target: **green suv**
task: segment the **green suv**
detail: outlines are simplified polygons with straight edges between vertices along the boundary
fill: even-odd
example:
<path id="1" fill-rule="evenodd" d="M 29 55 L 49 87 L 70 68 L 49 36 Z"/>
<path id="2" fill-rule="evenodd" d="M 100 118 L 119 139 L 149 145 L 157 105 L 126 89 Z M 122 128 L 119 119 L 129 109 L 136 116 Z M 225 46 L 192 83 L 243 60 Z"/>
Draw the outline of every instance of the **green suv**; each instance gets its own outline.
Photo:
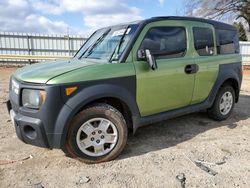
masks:
<path id="1" fill-rule="evenodd" d="M 235 104 L 239 99 L 242 76 L 242 68 L 237 29 L 230 25 L 210 20 L 186 17 L 155 17 L 146 20 L 113 26 L 100 29 L 94 32 L 72 59 L 35 64 L 22 68 L 12 75 L 10 82 L 9 100 L 7 106 L 18 136 L 23 142 L 41 147 L 62 149 L 67 155 L 81 160 L 87 163 L 94 163 L 108 161 L 116 158 L 123 150 L 127 141 L 128 130 L 136 131 L 141 126 L 201 110 L 207 110 L 208 114 L 212 119 L 220 121 L 229 117 Z"/>

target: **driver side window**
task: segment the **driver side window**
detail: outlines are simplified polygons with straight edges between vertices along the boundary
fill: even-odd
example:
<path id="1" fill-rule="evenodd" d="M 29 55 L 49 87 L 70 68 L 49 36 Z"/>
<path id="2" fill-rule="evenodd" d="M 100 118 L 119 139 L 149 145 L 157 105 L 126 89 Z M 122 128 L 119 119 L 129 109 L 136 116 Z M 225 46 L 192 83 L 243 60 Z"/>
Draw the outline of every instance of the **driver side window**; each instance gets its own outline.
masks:
<path id="1" fill-rule="evenodd" d="M 140 46 L 140 49 L 144 49 L 144 50 L 148 49 L 152 52 L 151 53 L 155 55 L 156 59 L 162 59 L 171 58 L 182 57 L 185 55 L 187 48 L 186 32 L 185 28 L 181 27 L 154 27 L 149 30 L 145 36 Z"/>

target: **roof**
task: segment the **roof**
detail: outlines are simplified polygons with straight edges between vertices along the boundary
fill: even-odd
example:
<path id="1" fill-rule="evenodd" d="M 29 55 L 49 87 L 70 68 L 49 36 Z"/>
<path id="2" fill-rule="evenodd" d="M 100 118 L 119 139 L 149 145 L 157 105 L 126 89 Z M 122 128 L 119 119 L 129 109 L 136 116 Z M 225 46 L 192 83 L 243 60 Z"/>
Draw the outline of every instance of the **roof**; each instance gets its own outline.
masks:
<path id="1" fill-rule="evenodd" d="M 208 19 L 199 18 L 197 17 L 189 17 L 173 16 L 162 16 L 158 17 L 154 17 L 144 20 L 144 22 L 151 22 L 165 20 L 181 20 L 194 21 L 206 23 L 213 25 L 215 29 L 230 30 L 235 30 L 237 29 L 233 26 L 232 25 L 221 22 Z"/>

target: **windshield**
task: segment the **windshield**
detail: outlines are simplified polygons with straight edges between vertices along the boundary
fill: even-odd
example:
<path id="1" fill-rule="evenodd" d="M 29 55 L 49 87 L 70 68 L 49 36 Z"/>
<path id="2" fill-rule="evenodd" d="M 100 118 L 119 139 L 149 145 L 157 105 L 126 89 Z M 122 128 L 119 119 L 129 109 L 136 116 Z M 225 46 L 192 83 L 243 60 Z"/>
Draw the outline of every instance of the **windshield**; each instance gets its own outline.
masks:
<path id="1" fill-rule="evenodd" d="M 90 38 L 85 42 L 81 48 L 77 53 L 75 57 L 79 59 L 83 58 L 98 59 L 104 60 L 109 62 L 118 61 L 122 53 L 126 47 L 129 41 L 135 32 L 136 29 L 138 25 L 124 25 L 122 26 L 116 26 L 108 28 L 106 28 L 98 30 L 92 34 Z"/>

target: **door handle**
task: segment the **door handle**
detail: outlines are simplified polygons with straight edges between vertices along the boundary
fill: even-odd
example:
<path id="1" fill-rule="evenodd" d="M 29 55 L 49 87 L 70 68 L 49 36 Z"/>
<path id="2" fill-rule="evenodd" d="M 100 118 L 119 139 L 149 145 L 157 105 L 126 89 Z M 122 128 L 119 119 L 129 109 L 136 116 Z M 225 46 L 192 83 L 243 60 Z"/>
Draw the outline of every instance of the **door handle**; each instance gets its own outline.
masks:
<path id="1" fill-rule="evenodd" d="M 200 67 L 196 64 L 188 64 L 190 65 L 186 65 L 185 68 L 185 73 L 188 74 L 193 74 L 197 72 L 198 72 L 199 68 Z"/>

